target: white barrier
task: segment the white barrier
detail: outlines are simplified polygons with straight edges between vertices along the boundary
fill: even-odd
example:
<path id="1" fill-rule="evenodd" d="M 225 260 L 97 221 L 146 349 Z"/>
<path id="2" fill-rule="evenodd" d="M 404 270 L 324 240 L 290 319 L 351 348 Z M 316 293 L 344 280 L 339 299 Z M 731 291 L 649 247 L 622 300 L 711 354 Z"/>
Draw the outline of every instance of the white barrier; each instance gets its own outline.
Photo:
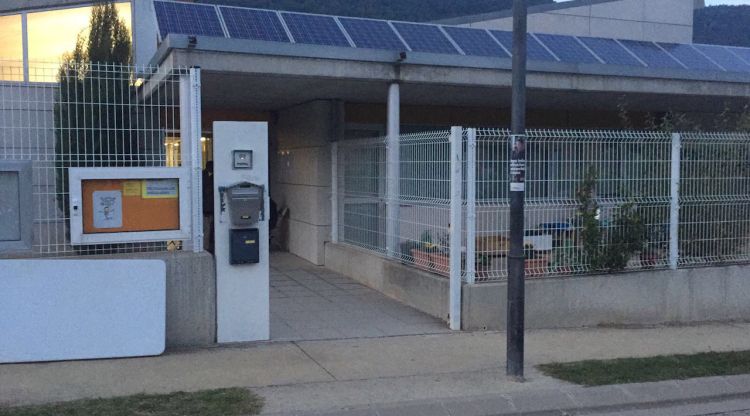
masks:
<path id="1" fill-rule="evenodd" d="M 165 349 L 166 296 L 166 268 L 163 261 L 155 260 L 2 260 L 0 264 L 0 363 L 12 363 L 145 356 L 160 355 Z"/>

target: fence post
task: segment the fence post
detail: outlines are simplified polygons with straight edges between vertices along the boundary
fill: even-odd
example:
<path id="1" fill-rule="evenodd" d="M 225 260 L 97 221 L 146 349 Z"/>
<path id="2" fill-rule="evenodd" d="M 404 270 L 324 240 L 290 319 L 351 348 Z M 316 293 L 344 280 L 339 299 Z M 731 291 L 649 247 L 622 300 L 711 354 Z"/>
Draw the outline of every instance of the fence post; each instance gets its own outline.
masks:
<path id="1" fill-rule="evenodd" d="M 201 87 L 200 68 L 194 67 L 189 69 L 188 73 L 180 77 L 180 135 L 182 140 L 181 153 L 181 161 L 183 169 L 188 169 L 190 180 L 190 189 L 191 197 L 189 202 L 191 206 L 191 245 L 194 252 L 203 252 L 203 211 L 202 178 L 202 154 L 201 133 L 202 129 L 201 116 Z"/>
<path id="2" fill-rule="evenodd" d="M 339 242 L 339 214 L 338 210 L 339 206 L 338 199 L 339 201 L 338 190 L 338 142 L 333 142 L 332 147 L 332 181 L 331 204 L 331 241 L 336 244 Z"/>
<path id="3" fill-rule="evenodd" d="M 386 255 L 390 257 L 396 257 L 399 253 L 400 187 L 400 85 L 395 82 L 389 86 L 387 112 L 388 112 L 387 127 L 386 166 Z"/>
<path id="4" fill-rule="evenodd" d="M 468 284 L 474 284 L 476 280 L 476 166 L 477 162 L 476 145 L 476 128 L 468 129 L 467 140 L 467 166 L 466 170 L 467 174 L 466 184 L 467 188 L 466 195 L 467 202 L 466 227 L 466 279 Z"/>
<path id="5" fill-rule="evenodd" d="M 450 278 L 449 301 L 450 320 L 449 325 L 452 330 L 461 330 L 461 286 L 462 282 L 461 275 L 462 239 L 462 169 L 462 149 L 463 127 L 452 127 L 450 139 L 450 152 L 451 156 L 450 169 L 450 252 Z"/>
<path id="6" fill-rule="evenodd" d="M 681 134 L 675 132 L 672 137 L 671 172 L 671 182 L 670 186 L 671 190 L 670 207 L 670 229 L 669 252 L 669 267 L 674 270 L 678 269 L 679 255 L 679 240 L 680 208 L 680 179 L 681 157 Z"/>

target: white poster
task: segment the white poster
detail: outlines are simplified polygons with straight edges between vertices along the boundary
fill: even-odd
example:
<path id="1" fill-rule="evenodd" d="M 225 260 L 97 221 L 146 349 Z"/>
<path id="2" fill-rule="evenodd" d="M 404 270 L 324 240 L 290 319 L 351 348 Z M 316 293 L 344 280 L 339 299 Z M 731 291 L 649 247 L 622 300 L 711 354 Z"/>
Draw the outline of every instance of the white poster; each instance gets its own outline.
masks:
<path id="1" fill-rule="evenodd" d="M 94 227 L 100 229 L 109 229 L 122 228 L 122 195 L 121 191 L 93 191 Z"/>

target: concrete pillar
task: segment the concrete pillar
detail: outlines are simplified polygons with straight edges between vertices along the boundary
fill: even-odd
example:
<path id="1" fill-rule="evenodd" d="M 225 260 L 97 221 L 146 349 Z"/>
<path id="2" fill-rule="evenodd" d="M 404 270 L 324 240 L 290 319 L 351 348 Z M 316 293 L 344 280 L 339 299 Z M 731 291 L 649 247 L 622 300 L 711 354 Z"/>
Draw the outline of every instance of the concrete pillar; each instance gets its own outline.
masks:
<path id="1" fill-rule="evenodd" d="M 389 85 L 387 105 L 386 184 L 386 246 L 387 254 L 394 257 L 399 254 L 399 226 L 398 221 L 399 217 L 400 179 L 400 88 L 399 83 L 395 82 Z"/>

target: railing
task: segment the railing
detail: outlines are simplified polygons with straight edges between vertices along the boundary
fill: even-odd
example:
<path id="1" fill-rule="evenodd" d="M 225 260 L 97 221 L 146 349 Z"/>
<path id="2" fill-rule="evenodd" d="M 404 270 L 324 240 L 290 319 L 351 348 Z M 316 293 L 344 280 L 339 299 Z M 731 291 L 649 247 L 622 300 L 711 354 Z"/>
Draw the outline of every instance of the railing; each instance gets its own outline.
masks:
<path id="1" fill-rule="evenodd" d="M 743 134 L 533 130 L 528 132 L 525 229 L 526 277 L 530 278 L 731 263 L 750 261 L 750 135 Z M 507 277 L 509 184 L 509 131 L 497 129 L 461 129 L 458 134 L 459 186 L 452 186 L 458 178 L 451 173 L 454 130 L 402 136 L 399 141 L 398 169 L 388 169 L 388 138 L 338 142 L 334 156 L 334 239 L 378 253 L 439 275 L 451 276 L 450 259 L 460 257 L 462 279 L 471 283 L 503 280 Z"/>
<path id="2" fill-rule="evenodd" d="M 33 211 L 33 240 L 30 249 L 1 255 L 43 257 L 156 251 L 201 246 L 199 240 L 76 246 L 70 244 L 68 193 L 68 169 L 76 167 L 164 167 L 185 168 L 194 164 L 193 160 L 182 160 L 192 155 L 194 137 L 182 138 L 191 113 L 185 104 L 187 96 L 181 93 L 191 81 L 192 72 L 187 69 L 167 69 L 155 67 L 73 62 L 64 64 L 33 63 L 29 65 L 30 82 L 23 82 L 23 63 L 0 61 L 0 161 L 24 161 L 32 164 L 33 178 L 32 188 L 19 191 L 33 194 L 33 205 L 21 209 Z M 180 197 L 191 199 L 189 194 Z"/>

